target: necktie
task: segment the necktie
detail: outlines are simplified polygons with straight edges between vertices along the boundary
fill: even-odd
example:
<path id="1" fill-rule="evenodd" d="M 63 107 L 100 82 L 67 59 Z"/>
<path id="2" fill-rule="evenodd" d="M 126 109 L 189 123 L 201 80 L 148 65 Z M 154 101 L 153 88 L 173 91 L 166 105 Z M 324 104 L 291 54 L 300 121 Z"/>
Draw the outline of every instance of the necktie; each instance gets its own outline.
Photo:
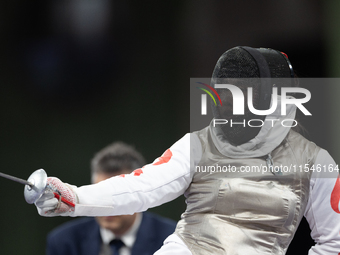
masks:
<path id="1" fill-rule="evenodd" d="M 123 245 L 124 247 L 124 243 L 119 239 L 115 239 L 110 242 L 110 246 L 112 250 L 112 254 L 115 255 L 119 255 L 119 250 Z"/>

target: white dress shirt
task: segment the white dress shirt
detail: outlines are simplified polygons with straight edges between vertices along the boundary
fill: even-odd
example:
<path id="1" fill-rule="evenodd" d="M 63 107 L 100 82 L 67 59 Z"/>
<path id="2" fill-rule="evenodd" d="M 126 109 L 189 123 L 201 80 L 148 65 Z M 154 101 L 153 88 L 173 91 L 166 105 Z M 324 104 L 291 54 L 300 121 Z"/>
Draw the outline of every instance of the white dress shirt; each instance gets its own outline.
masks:
<path id="1" fill-rule="evenodd" d="M 137 213 L 136 218 L 133 224 L 129 230 L 123 235 L 121 236 L 117 236 L 111 231 L 107 229 L 100 227 L 100 233 L 103 243 L 101 251 L 100 255 L 101 254 L 111 254 L 110 242 L 116 238 L 122 240 L 122 241 L 125 245 L 119 251 L 120 255 L 131 255 L 131 251 L 136 239 L 137 232 L 140 226 L 142 218 L 143 217 L 141 213 Z"/>

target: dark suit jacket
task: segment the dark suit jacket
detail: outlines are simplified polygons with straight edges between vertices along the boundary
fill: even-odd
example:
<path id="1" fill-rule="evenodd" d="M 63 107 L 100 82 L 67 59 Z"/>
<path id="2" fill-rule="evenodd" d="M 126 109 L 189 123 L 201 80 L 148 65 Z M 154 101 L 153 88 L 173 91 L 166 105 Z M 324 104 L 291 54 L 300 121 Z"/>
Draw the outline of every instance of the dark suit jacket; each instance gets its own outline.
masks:
<path id="1" fill-rule="evenodd" d="M 101 247 L 101 238 L 98 224 L 95 219 L 90 217 L 91 218 L 82 218 L 68 222 L 58 227 L 50 233 L 47 238 L 47 255 L 98 255 Z M 142 221 L 138 230 L 135 242 L 132 248 L 131 255 L 151 255 L 161 247 L 165 238 L 173 233 L 176 225 L 174 221 L 156 215 L 148 212 L 144 212 L 143 215 Z"/>

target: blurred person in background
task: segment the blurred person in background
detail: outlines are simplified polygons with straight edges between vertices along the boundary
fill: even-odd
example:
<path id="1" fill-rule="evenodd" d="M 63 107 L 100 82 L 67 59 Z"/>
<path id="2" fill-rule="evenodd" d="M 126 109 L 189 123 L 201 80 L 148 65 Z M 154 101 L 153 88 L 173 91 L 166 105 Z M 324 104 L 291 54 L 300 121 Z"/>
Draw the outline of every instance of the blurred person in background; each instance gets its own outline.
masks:
<path id="1" fill-rule="evenodd" d="M 83 218 L 68 222 L 56 228 L 48 235 L 47 242 L 47 255 L 88 255 L 92 254 L 111 255 L 115 252 L 121 255 L 145 255 L 152 254 L 161 247 L 165 238 L 174 232 L 176 226 L 174 221 L 150 213 L 147 212 L 143 213 L 136 213 L 129 215 L 125 215 L 90 218 Z M 104 148 L 97 153 L 91 161 L 91 173 L 92 183 L 98 183 L 113 176 L 129 174 L 135 169 L 142 167 L 145 163 L 143 156 L 132 147 L 122 142 L 116 142 Z"/>

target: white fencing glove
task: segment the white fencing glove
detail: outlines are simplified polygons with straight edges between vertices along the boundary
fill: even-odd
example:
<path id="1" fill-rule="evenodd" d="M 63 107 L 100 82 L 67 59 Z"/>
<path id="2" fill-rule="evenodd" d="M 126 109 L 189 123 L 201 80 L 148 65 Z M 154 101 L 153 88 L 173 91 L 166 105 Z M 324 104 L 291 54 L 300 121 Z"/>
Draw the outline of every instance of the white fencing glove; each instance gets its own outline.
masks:
<path id="1" fill-rule="evenodd" d="M 38 213 L 42 216 L 50 217 L 55 216 L 70 216 L 74 213 L 75 207 L 67 204 L 61 201 L 61 198 L 62 197 L 74 204 L 78 203 L 78 199 L 76 194 L 74 190 L 71 185 L 64 183 L 57 178 L 53 177 L 47 177 L 47 187 L 45 191 L 39 199 L 35 203 L 38 210 Z M 57 199 L 54 194 L 54 192 L 59 194 L 61 197 Z"/>

